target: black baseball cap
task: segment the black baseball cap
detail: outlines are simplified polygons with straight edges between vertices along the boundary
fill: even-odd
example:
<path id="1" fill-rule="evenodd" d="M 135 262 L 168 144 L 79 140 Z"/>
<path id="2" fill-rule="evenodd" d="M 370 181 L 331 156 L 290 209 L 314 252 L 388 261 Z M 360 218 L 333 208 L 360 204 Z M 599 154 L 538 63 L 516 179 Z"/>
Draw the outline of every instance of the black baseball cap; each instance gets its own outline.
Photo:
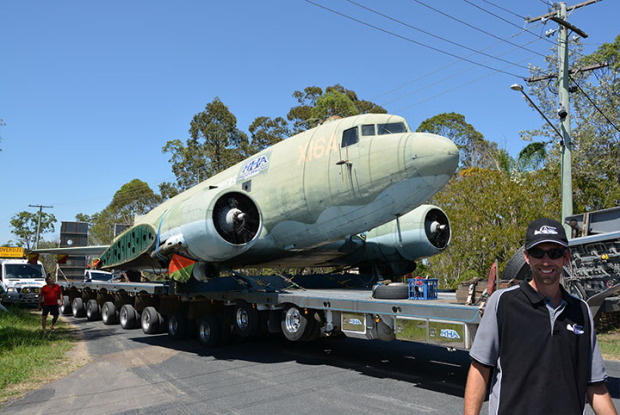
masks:
<path id="1" fill-rule="evenodd" d="M 547 218 L 543 218 L 532 221 L 529 225 L 526 233 L 525 244 L 525 251 L 539 244 L 549 242 L 558 244 L 568 248 L 568 240 L 563 227 L 558 221 Z"/>

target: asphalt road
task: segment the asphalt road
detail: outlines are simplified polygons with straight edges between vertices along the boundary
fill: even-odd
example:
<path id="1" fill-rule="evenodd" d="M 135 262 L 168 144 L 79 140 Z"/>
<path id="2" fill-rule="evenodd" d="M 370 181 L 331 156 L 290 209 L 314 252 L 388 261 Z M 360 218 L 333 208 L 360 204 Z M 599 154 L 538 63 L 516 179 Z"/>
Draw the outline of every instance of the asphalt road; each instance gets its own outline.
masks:
<path id="1" fill-rule="evenodd" d="M 91 322 L 81 319 L 72 321 L 83 332 L 92 361 L 72 374 L 49 384 L 1 408 L 1 414 L 223 414 L 413 414 L 462 414 L 462 399 L 469 362 L 468 353 L 404 342 L 385 342 L 349 339 L 322 339 L 309 343 L 290 343 L 278 337 L 232 344 L 223 348 L 205 349 L 196 340 L 174 341 L 166 335 L 144 335 L 141 330 L 124 331 L 118 326 L 106 326 L 101 322 Z M 620 362 L 606 362 L 610 378 L 608 384 L 617 408 L 620 408 Z"/>

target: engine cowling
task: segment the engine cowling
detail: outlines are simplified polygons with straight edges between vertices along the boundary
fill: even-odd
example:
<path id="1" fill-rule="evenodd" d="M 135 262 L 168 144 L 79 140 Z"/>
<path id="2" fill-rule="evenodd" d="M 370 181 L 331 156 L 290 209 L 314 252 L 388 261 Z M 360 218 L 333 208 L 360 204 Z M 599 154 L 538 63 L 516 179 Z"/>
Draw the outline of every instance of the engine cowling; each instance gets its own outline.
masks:
<path id="1" fill-rule="evenodd" d="M 162 246 L 164 250 L 168 241 L 172 251 L 185 252 L 191 257 L 208 262 L 216 262 L 228 260 L 248 250 L 258 238 L 262 229 L 262 220 L 260 211 L 255 201 L 246 193 L 235 191 L 227 190 L 219 193 L 214 196 L 210 191 L 198 194 L 183 203 L 171 213 L 177 219 L 171 219 L 170 224 L 180 223 L 166 234 L 166 240 Z"/>
<path id="2" fill-rule="evenodd" d="M 438 254 L 447 248 L 451 239 L 451 232 L 449 220 L 444 211 L 434 205 L 422 205 L 395 220 L 369 231 L 366 236 L 365 247 L 368 262 L 381 262 L 391 267 L 394 275 L 403 274 L 412 271 L 415 267 L 414 261 Z"/>

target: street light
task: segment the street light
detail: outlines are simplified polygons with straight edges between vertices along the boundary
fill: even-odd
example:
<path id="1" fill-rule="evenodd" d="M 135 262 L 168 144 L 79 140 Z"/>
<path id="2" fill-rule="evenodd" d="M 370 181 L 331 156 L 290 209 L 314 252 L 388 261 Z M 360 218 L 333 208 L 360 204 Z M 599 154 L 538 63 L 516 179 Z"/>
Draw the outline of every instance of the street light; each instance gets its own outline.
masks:
<path id="1" fill-rule="evenodd" d="M 525 92 L 520 84 L 515 83 L 510 86 L 511 89 L 515 91 L 521 92 L 523 95 L 540 114 L 546 121 L 554 130 L 562 140 L 563 143 L 563 136 L 560 132 L 537 106 L 530 98 Z"/>
<path id="2" fill-rule="evenodd" d="M 568 112 L 565 107 L 561 104 L 558 113 L 563 123 L 564 136 L 550 121 L 525 92 L 520 84 L 515 83 L 510 86 L 512 90 L 520 92 L 540 114 L 559 136 L 561 140 L 560 142 L 562 154 L 561 173 L 562 197 L 561 195 L 562 210 L 561 214 L 562 218 L 561 222 L 566 230 L 568 235 L 571 235 L 571 229 L 565 222 L 566 218 L 573 214 L 572 197 L 572 181 L 571 172 L 572 168 L 570 142 L 569 127 Z"/>

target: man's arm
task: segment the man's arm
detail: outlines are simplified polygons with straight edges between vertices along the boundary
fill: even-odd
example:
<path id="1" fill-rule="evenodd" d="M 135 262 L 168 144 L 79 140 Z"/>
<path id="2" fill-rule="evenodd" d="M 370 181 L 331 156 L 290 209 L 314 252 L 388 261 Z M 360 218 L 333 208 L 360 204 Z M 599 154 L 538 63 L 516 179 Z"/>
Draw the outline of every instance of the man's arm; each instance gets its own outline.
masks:
<path id="1" fill-rule="evenodd" d="M 587 397 L 590 404 L 592 408 L 597 415 L 617 415 L 617 413 L 613 403 L 610 395 L 604 383 L 603 382 L 592 384 L 587 387 Z"/>
<path id="2" fill-rule="evenodd" d="M 465 392 L 464 409 L 464 415 L 478 415 L 482 406 L 486 395 L 491 374 L 492 368 L 483 365 L 477 361 L 473 360 L 469 370 Z"/>

